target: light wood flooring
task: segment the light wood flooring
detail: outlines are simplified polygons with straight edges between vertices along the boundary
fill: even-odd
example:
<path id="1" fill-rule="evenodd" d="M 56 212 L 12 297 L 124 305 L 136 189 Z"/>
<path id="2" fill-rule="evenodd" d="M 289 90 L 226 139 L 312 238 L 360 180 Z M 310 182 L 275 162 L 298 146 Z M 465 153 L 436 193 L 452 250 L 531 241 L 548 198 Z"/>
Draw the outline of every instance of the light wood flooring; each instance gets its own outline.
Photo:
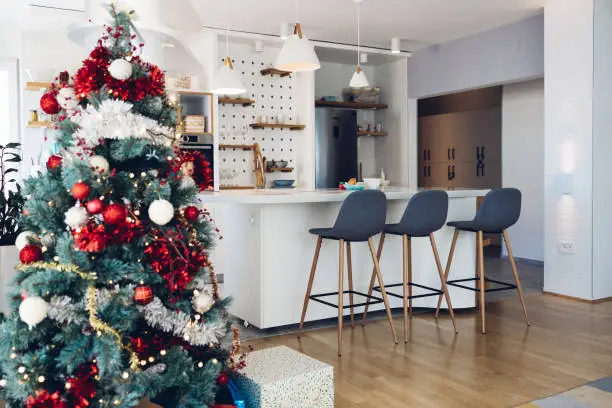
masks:
<path id="1" fill-rule="evenodd" d="M 591 305 L 540 294 L 529 294 L 526 299 L 532 325 L 529 329 L 525 326 L 518 298 L 513 298 L 487 303 L 487 336 L 479 333 L 478 314 L 472 311 L 457 312 L 458 336 L 454 335 L 448 315 L 442 315 L 438 323 L 429 312 L 412 317 L 408 343 L 401 342 L 403 335 L 402 317 L 394 319 L 400 344 L 393 345 L 387 320 L 369 321 L 365 327 L 345 325 L 343 357 L 337 358 L 336 327 L 306 331 L 301 340 L 290 334 L 244 342 L 258 349 L 284 344 L 334 366 L 337 408 L 381 407 L 421 408 L 468 407 L 510 407 L 569 389 L 612 374 L 612 302 Z"/>

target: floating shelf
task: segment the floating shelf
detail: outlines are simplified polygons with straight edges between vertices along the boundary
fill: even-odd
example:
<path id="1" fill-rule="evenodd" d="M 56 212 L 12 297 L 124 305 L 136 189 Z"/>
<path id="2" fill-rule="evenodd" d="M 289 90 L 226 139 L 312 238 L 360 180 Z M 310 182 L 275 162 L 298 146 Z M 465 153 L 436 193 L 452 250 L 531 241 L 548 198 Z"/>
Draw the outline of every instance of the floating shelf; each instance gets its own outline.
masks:
<path id="1" fill-rule="evenodd" d="M 255 189 L 255 186 L 219 186 L 220 190 L 244 190 Z"/>
<path id="2" fill-rule="evenodd" d="M 265 75 L 263 76 L 270 75 L 279 75 L 280 77 L 284 77 L 288 76 L 292 73 L 288 71 L 284 71 L 273 68 L 267 68 L 260 71 L 261 75 Z"/>
<path id="3" fill-rule="evenodd" d="M 305 125 L 289 124 L 277 124 L 257 123 L 253 123 L 249 126 L 254 129 L 267 128 L 286 128 L 292 130 L 300 130 L 305 128 Z"/>
<path id="4" fill-rule="evenodd" d="M 242 98 L 221 97 L 220 96 L 218 100 L 220 104 L 231 104 L 236 105 L 249 106 L 255 103 L 255 100 Z"/>
<path id="5" fill-rule="evenodd" d="M 51 83 L 45 82 L 37 82 L 30 81 L 26 82 L 25 90 L 28 91 L 38 91 L 43 90 L 49 87 Z"/>
<path id="6" fill-rule="evenodd" d="M 254 145 L 236 144 L 220 144 L 219 147 L 219 149 L 237 149 L 248 150 L 252 150 L 254 149 Z"/>
<path id="7" fill-rule="evenodd" d="M 275 172 L 287 172 L 287 173 L 295 171 L 294 170 L 294 168 L 288 167 L 281 168 L 279 167 L 273 167 L 271 168 L 266 168 L 266 172 L 268 173 Z"/>
<path id="8" fill-rule="evenodd" d="M 375 132 L 363 131 L 359 131 L 358 133 L 357 131 L 357 136 L 387 136 L 388 134 L 388 132 Z"/>
<path id="9" fill-rule="evenodd" d="M 315 100 L 315 106 L 320 107 L 348 108 L 351 109 L 371 109 L 375 110 L 382 109 L 387 109 L 389 105 L 383 104 L 364 103 L 350 102 L 333 101 L 319 100 Z"/>
<path id="10" fill-rule="evenodd" d="M 182 132 L 181 130 L 181 134 L 190 135 L 199 135 L 197 136 L 206 135 L 213 135 L 213 133 L 211 132 L 199 132 L 191 131 L 193 132 L 183 130 Z"/>
<path id="11" fill-rule="evenodd" d="M 50 128 L 53 126 L 52 122 L 43 121 L 45 122 L 37 121 L 29 121 L 26 126 L 26 127 L 31 128 Z"/>

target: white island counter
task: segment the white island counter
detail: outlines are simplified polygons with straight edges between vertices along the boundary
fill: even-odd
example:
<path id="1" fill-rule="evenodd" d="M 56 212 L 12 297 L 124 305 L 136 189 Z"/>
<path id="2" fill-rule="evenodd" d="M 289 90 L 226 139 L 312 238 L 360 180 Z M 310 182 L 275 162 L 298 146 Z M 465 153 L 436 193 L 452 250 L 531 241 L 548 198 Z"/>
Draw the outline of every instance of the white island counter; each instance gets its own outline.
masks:
<path id="1" fill-rule="evenodd" d="M 230 313 L 260 328 L 269 328 L 299 323 L 301 310 L 317 238 L 307 232 L 312 227 L 332 227 L 342 202 L 349 192 L 337 190 L 266 189 L 261 190 L 227 191 L 200 194 L 202 205 L 210 211 L 223 236 L 212 255 L 217 272 L 224 274 L 224 294 L 235 298 Z M 322 247 L 313 288 L 313 294 L 337 291 L 338 257 L 338 242 L 325 240 Z M 414 238 L 412 244 L 414 282 L 438 288 L 440 283 L 428 238 Z M 475 238 L 470 234 L 461 234 L 458 241 L 450 274 L 451 279 L 474 277 L 475 268 Z M 448 190 L 450 200 L 448 221 L 472 219 L 476 210 L 476 197 L 486 194 L 486 190 Z M 381 263 L 381 270 L 386 284 L 401 283 L 401 239 L 390 237 L 386 240 Z M 352 244 L 354 286 L 356 291 L 367 292 L 373 264 L 366 243 Z M 397 222 L 401 217 L 409 199 L 417 190 L 399 187 L 391 187 L 384 190 L 388 199 L 387 222 Z M 449 287 L 454 308 L 473 308 L 475 298 L 472 292 Z M 310 321 L 338 316 L 336 309 L 311 301 L 306 319 Z M 435 234 L 442 262 L 445 267 L 453 230 L 445 227 Z M 414 307 L 436 307 L 437 296 L 413 300 Z M 401 299 L 390 297 L 391 307 L 401 307 Z M 382 309 L 382 303 L 372 306 L 373 310 Z M 364 299 L 356 295 L 355 302 L 362 303 Z M 337 296 L 324 299 L 336 303 Z M 401 294 L 401 287 L 389 290 Z M 414 295 L 421 293 L 419 288 L 414 288 Z"/>

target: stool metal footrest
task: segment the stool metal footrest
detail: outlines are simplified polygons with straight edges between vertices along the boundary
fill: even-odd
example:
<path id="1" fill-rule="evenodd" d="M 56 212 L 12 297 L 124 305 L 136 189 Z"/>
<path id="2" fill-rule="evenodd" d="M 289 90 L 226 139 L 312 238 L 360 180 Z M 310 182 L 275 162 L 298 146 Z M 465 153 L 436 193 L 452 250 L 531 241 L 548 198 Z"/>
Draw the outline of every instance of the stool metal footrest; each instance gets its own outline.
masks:
<path id="1" fill-rule="evenodd" d="M 412 286 L 431 291 L 432 293 L 421 294 L 417 295 L 407 296 L 407 299 L 414 299 L 427 297 L 432 296 L 437 296 L 445 294 L 442 290 L 414 283 L 408 283 L 407 286 Z M 387 290 L 387 294 L 394 297 L 403 299 L 403 295 L 397 294 L 392 292 L 388 290 L 388 288 L 398 287 L 402 287 L 404 283 L 397 283 L 399 284 L 384 285 Z M 373 289 L 378 292 L 380 292 L 380 287 L 376 285 Z"/>
<path id="2" fill-rule="evenodd" d="M 502 286 L 503 287 L 492 288 L 488 288 L 483 291 L 485 292 L 492 292 L 516 289 L 517 287 L 516 285 L 505 282 L 495 280 L 487 278 L 484 279 L 485 282 L 494 283 Z M 464 282 L 478 281 L 480 279 L 476 277 L 474 278 L 468 278 L 464 279 L 452 280 L 447 281 L 447 285 L 449 285 L 477 292 L 481 291 L 477 288 L 469 287 L 464 285 L 458 284 Z"/>
<path id="3" fill-rule="evenodd" d="M 371 300 L 368 302 L 353 304 L 352 307 L 357 307 L 366 306 L 367 304 L 371 305 L 381 303 L 383 303 L 383 299 L 375 296 L 368 296 L 367 294 L 357 291 L 346 290 L 348 291 L 343 291 L 343 294 L 351 294 L 361 296 Z M 339 305 L 320 299 L 322 297 L 333 296 L 331 295 L 337 296 L 339 292 L 331 292 L 327 293 L 319 294 L 309 296 L 309 299 L 326 305 L 337 309 Z M 348 305 L 343 305 L 343 309 L 351 308 L 351 304 L 346 304 Z"/>

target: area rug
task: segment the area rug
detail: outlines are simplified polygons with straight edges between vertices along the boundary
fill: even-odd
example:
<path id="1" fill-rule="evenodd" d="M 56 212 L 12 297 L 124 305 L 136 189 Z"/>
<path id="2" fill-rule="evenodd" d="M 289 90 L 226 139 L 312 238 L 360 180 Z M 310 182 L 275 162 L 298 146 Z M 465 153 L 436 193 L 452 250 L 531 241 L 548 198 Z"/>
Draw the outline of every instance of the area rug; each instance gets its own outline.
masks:
<path id="1" fill-rule="evenodd" d="M 607 408 L 612 407 L 612 377 L 607 377 L 586 384 L 562 393 L 558 394 L 516 407 L 517 408 Z"/>

